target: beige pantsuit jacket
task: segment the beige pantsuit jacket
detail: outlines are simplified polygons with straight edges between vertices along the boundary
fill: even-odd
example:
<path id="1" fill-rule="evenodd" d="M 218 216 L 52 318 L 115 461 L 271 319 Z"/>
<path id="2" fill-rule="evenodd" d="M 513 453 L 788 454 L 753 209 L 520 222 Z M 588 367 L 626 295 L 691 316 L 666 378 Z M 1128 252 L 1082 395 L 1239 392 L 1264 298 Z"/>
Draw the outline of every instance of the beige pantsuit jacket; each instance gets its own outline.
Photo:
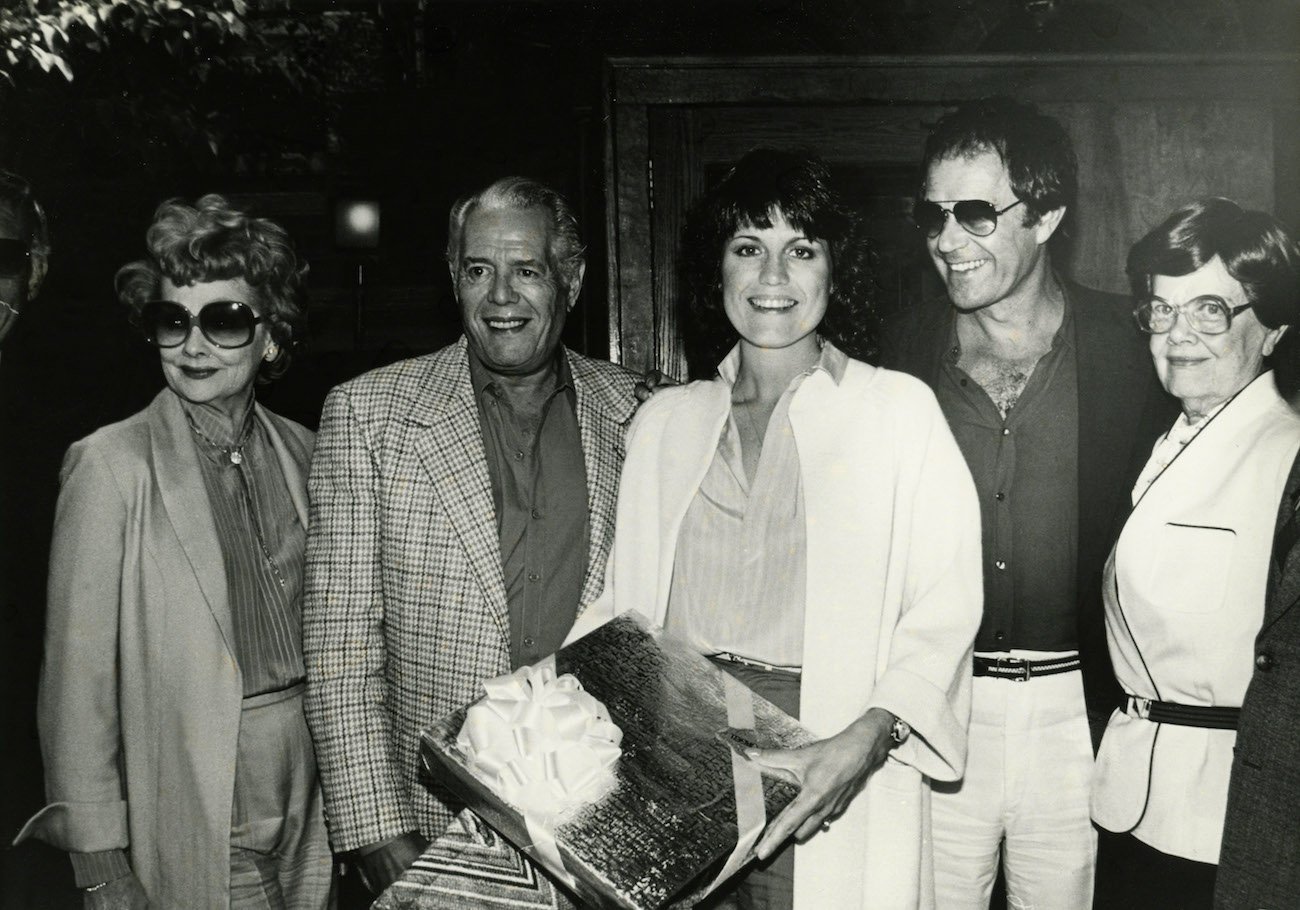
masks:
<path id="1" fill-rule="evenodd" d="M 242 692 L 242 678 L 235 659 L 224 563 L 200 470 L 194 439 L 177 396 L 164 389 L 145 410 L 73 444 L 65 458 L 51 554 L 46 640 L 38 710 L 49 804 L 27 823 L 18 839 L 34 837 L 74 853 L 127 848 L 132 868 L 155 907 L 228 908 L 229 844 Z M 255 415 L 268 432 L 301 521 L 306 522 L 305 472 L 314 440 L 309 430 L 255 405 Z"/>

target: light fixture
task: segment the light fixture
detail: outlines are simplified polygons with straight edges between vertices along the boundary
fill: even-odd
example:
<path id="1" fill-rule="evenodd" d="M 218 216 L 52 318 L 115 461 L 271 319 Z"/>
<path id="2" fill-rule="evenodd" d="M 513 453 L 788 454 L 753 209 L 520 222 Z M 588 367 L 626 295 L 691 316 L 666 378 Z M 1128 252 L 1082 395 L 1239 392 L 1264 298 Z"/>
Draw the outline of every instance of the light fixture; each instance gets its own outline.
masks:
<path id="1" fill-rule="evenodd" d="M 375 249 L 379 247 L 381 216 L 381 208 L 379 202 L 372 198 L 362 198 L 353 197 L 337 199 L 335 207 L 335 243 L 338 247 L 346 249 Z"/>

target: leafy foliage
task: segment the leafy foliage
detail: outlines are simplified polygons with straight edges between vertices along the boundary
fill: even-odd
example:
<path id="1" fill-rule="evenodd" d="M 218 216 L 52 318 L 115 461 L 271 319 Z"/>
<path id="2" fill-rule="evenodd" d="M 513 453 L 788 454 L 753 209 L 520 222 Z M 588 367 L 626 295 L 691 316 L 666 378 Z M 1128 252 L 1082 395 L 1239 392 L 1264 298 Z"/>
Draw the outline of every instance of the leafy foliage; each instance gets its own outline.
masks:
<path id="1" fill-rule="evenodd" d="M 203 0 L 187 3 L 174 0 L 23 0 L 0 7 L 0 41 L 4 48 L 4 58 L 0 62 L 0 74 L 13 85 L 24 68 L 37 68 L 46 73 L 56 71 L 72 82 L 78 61 L 87 53 L 102 53 L 116 42 L 153 44 L 161 47 L 178 60 L 190 60 L 203 69 L 211 66 L 211 58 L 239 48 L 250 36 L 246 0 Z"/>
<path id="2" fill-rule="evenodd" d="M 242 0 L 0 0 L 0 141 L 0 159 L 27 172 L 61 180 L 60 173 L 121 180 L 128 175 L 229 172 L 254 161 L 259 170 L 299 173 L 324 167 L 337 140 L 332 129 L 341 95 L 372 77 L 380 40 L 373 14 L 358 12 L 263 12 Z"/>

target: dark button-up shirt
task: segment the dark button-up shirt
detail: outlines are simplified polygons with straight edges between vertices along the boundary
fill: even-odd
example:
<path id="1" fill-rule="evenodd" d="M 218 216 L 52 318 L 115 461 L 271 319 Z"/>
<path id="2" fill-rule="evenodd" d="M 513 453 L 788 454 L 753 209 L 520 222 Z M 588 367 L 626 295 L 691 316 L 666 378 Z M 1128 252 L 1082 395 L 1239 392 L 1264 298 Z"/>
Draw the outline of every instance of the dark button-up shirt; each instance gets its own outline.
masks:
<path id="1" fill-rule="evenodd" d="M 975 642 L 976 651 L 1030 650 L 1059 651 L 1077 648 L 1078 406 L 1077 362 L 1071 299 L 1066 291 L 1065 314 L 1048 352 L 1038 361 L 1019 400 L 1004 419 L 984 389 L 958 366 L 961 353 L 955 319 L 950 324 L 950 346 L 934 391 L 973 476 L 981 504 L 985 599 L 984 618 Z"/>
<path id="2" fill-rule="evenodd" d="M 576 414 L 576 393 L 566 356 L 559 352 L 552 382 L 540 391 L 540 420 L 534 421 L 513 407 L 496 380 L 470 351 L 469 361 L 496 514 L 511 631 L 510 656 L 513 667 L 534 662 L 559 649 L 576 617 L 587 566 L 589 535 L 587 482 L 580 430 Z"/>
<path id="3" fill-rule="evenodd" d="M 242 673 L 244 697 L 285 689 L 305 678 L 302 653 L 301 592 L 306 533 L 291 499 L 283 472 L 264 426 L 254 418 L 252 397 L 233 432 L 228 419 L 209 406 L 181 403 L 194 431 L 201 473 L 210 504 L 224 563 L 232 622 L 234 654 Z M 231 447 L 240 442 L 238 464 L 230 458 Z"/>

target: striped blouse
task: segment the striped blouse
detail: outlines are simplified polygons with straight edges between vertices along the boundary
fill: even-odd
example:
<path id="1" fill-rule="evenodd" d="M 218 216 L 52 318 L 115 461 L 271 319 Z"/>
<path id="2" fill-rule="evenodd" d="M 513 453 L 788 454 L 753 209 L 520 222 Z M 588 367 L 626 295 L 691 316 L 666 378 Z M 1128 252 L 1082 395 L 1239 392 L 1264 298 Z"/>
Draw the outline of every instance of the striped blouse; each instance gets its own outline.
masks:
<path id="1" fill-rule="evenodd" d="M 301 604 L 305 533 L 289 493 L 287 483 L 264 426 L 255 419 L 251 395 L 234 432 L 225 416 L 209 405 L 181 402 L 193 430 L 203 481 L 211 507 L 224 562 L 232 620 L 235 657 L 241 669 L 245 697 L 284 689 L 305 678 L 302 651 Z M 237 461 L 230 456 L 240 440 Z"/>
<path id="2" fill-rule="evenodd" d="M 802 664 L 806 577 L 806 531 L 799 457 L 789 416 L 790 401 L 810 371 L 795 378 L 783 394 L 770 418 L 754 479 L 748 480 L 742 464 L 740 438 L 733 408 L 721 433 L 716 454 L 681 524 L 676 549 L 665 628 L 706 654 L 729 653 L 778 667 L 796 669 Z M 838 382 L 845 372 L 847 357 L 828 344 L 814 369 L 824 369 Z M 734 376 L 722 376 L 722 380 L 734 384 Z"/>

